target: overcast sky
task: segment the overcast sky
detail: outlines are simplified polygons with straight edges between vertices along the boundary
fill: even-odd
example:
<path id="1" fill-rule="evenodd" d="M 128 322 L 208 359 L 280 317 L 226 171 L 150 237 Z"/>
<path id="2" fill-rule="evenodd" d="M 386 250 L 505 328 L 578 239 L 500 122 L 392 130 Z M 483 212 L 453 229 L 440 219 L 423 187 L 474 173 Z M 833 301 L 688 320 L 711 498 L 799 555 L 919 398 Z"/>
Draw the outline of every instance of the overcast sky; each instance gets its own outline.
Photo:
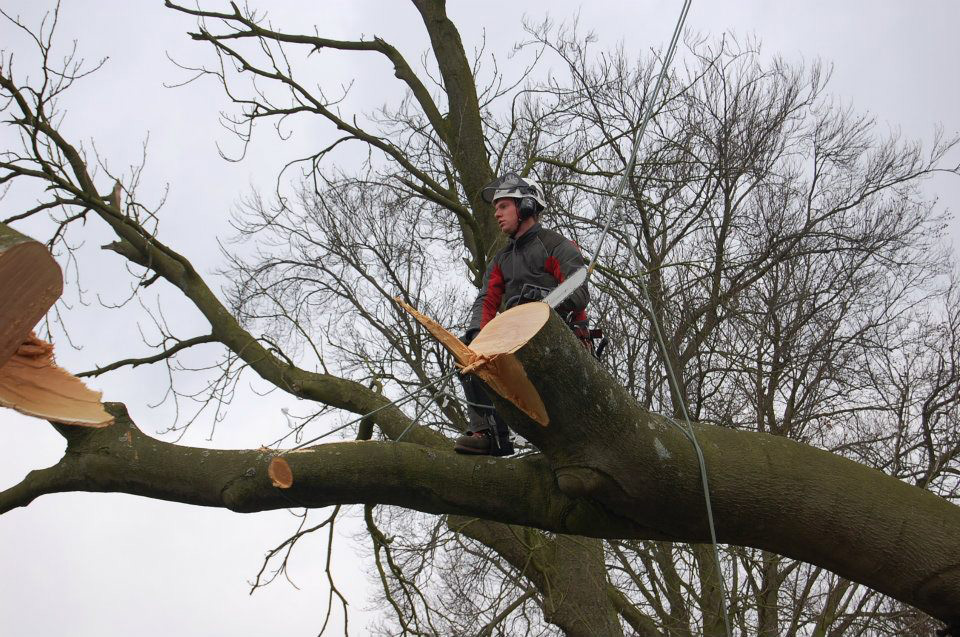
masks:
<path id="1" fill-rule="evenodd" d="M 248 581 L 256 575 L 263 553 L 289 536 L 298 521 L 285 511 L 246 516 L 113 494 L 49 495 L 0 519 L 0 635 L 239 635 L 282 634 L 288 637 L 316 634 L 326 594 L 322 538 L 308 538 L 298 550 L 291 570 L 300 591 L 281 581 L 248 597 Z M 142 142 L 149 132 L 149 158 L 140 197 L 156 201 L 168 183 L 171 191 L 162 218 L 160 238 L 190 258 L 201 272 L 211 274 L 221 263 L 215 239 L 229 235 L 224 220 L 251 186 L 268 187 L 282 163 L 332 138 L 334 132 L 320 122 L 296 129 L 294 139 L 280 145 L 264 126 L 244 162 L 230 164 L 218 159 L 216 143 L 235 153 L 238 144 L 217 126 L 218 111 L 228 105 L 212 81 L 164 89 L 187 78 L 167 57 L 189 64 L 208 59 L 206 47 L 185 37 L 193 21 L 163 8 L 161 3 L 66 0 L 57 38 L 64 45 L 75 39 L 85 59 L 110 58 L 105 67 L 65 95 L 63 131 L 70 140 L 95 145 L 116 172 L 139 162 Z M 821 58 L 835 69 L 828 90 L 858 110 L 871 112 L 885 130 L 901 130 L 905 137 L 929 141 L 938 123 L 951 135 L 960 131 L 959 39 L 960 5 L 953 1 L 766 2 L 694 1 L 686 27 L 709 36 L 729 31 L 761 39 L 765 52 L 793 60 Z M 478 47 L 485 33 L 487 50 L 508 74 L 518 72 L 508 55 L 513 43 L 524 38 L 522 17 L 568 20 L 579 12 L 581 29 L 598 33 L 597 51 L 622 44 L 636 54 L 669 40 L 681 2 L 554 2 L 450 2 L 449 12 L 459 26 L 468 51 Z M 348 39 L 377 35 L 394 44 L 413 62 L 429 48 L 416 10 L 402 1 L 274 2 L 268 3 L 276 27 Z M 264 386 L 249 378 L 238 401 L 210 441 L 210 419 L 201 420 L 184 438 L 184 444 L 225 448 L 260 446 L 283 426 L 282 406 L 297 412 L 297 402 L 280 395 L 260 399 L 246 388 Z M 58 342 L 58 361 L 74 372 L 144 351 L 133 319 L 85 310 L 73 292 L 77 318 L 71 326 L 81 351 Z M 0 470 L 0 489 L 16 483 L 30 470 L 54 464 L 64 444 L 46 423 L 0 409 L 0 444 L 10 452 Z M 401 89 L 389 66 L 372 54 L 319 56 L 316 71 L 332 89 L 355 78 L 350 100 L 369 108 L 395 99 Z M 167 382 L 163 365 L 110 375 L 91 383 L 109 399 L 123 401 L 144 432 L 154 434 L 171 422 L 170 406 L 151 409 L 162 397 Z M 351 635 L 363 635 L 372 615 L 364 614 L 367 562 L 357 561 L 349 523 L 337 540 L 335 573 L 352 602 Z M 119 259 L 91 250 L 81 280 L 87 300 L 122 301 L 129 289 L 109 278 Z M 163 312 L 178 336 L 189 337 L 206 332 L 195 311 L 166 299 Z M 960 209 L 960 178 L 938 177 L 926 185 L 945 208 Z M 20 73 L 27 71 L 27 44 L 8 23 L 0 24 L 0 49 L 17 52 Z M 43 13 L 40 0 L 0 0 L 3 9 L 36 25 Z M 0 219 L 31 206 L 27 193 L 17 191 L 0 200 Z M 92 247 L 109 236 L 93 229 Z M 0 142 L 8 143 L 10 133 L 0 130 Z M 223 2 L 204 5 L 222 10 Z"/>

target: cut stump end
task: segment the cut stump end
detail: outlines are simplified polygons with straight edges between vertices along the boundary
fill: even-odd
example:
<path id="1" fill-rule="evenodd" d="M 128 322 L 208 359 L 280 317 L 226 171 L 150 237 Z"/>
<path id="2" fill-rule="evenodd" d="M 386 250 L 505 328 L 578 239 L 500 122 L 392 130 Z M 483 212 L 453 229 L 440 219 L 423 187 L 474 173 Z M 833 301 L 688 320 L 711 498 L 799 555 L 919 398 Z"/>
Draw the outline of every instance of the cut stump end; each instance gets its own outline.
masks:
<path id="1" fill-rule="evenodd" d="M 284 459 L 280 457 L 276 457 L 271 460 L 268 469 L 268 474 L 274 487 L 282 489 L 287 489 L 291 487 L 293 483 L 293 477 L 292 470 L 288 462 Z"/>
<path id="2" fill-rule="evenodd" d="M 399 305 L 414 316 L 452 355 L 465 372 L 475 374 L 498 394 L 510 402 L 540 425 L 545 426 L 549 423 L 549 416 L 539 394 L 528 378 L 522 365 L 513 354 L 533 338 L 548 321 L 551 309 L 545 303 L 530 303 L 514 307 L 491 320 L 468 346 L 447 330 L 400 299 L 396 299 Z"/>

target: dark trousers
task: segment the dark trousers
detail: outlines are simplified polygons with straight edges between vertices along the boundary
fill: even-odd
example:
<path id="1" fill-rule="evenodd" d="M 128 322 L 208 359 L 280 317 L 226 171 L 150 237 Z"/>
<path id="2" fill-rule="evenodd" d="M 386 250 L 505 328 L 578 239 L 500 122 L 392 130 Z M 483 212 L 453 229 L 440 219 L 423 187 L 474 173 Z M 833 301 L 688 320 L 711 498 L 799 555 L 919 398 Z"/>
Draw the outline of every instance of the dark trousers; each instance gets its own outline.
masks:
<path id="1" fill-rule="evenodd" d="M 498 438 L 505 439 L 509 436 L 509 431 L 502 419 L 496 412 L 489 397 L 488 392 L 479 378 L 472 374 L 459 375 L 465 397 L 468 402 L 467 409 L 469 421 L 469 430 L 474 432 L 487 430 L 494 428 Z"/>

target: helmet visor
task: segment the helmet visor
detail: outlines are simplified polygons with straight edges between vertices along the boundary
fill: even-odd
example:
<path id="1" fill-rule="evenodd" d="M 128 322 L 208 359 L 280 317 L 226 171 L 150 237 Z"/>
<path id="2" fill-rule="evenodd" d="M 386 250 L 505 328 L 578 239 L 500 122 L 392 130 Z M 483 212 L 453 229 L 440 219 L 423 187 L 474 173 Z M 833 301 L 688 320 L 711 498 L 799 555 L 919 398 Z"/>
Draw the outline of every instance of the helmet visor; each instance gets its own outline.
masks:
<path id="1" fill-rule="evenodd" d="M 491 182 L 482 189 L 482 197 L 487 203 L 492 203 L 497 199 L 505 197 L 512 197 L 519 198 L 529 194 L 530 185 L 515 172 L 509 172 Z"/>

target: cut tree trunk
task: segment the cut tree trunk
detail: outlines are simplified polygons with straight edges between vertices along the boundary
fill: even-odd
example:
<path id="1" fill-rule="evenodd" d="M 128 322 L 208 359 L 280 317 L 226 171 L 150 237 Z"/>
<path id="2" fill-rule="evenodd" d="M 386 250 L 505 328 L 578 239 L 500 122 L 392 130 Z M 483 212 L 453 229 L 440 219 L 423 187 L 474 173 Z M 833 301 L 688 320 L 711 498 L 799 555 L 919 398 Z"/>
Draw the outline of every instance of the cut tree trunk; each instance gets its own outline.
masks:
<path id="1" fill-rule="evenodd" d="M 705 457 L 718 541 L 754 547 L 819 565 L 914 606 L 948 623 L 960 623 L 960 508 L 935 495 L 840 456 L 781 437 L 696 423 L 690 424 Z M 675 540 L 699 543 L 710 541 L 697 455 L 683 424 L 646 411 L 587 352 L 555 312 L 548 312 L 548 319 L 523 343 L 505 343 L 502 349 L 517 360 L 546 407 L 549 427 L 541 426 L 503 397 L 493 394 L 495 405 L 510 427 L 541 449 L 555 473 L 560 490 L 571 497 L 590 498 L 627 522 L 650 527 Z M 490 341 L 513 312 L 526 312 L 538 322 L 541 314 L 523 305 L 497 317 L 483 329 Z"/>

